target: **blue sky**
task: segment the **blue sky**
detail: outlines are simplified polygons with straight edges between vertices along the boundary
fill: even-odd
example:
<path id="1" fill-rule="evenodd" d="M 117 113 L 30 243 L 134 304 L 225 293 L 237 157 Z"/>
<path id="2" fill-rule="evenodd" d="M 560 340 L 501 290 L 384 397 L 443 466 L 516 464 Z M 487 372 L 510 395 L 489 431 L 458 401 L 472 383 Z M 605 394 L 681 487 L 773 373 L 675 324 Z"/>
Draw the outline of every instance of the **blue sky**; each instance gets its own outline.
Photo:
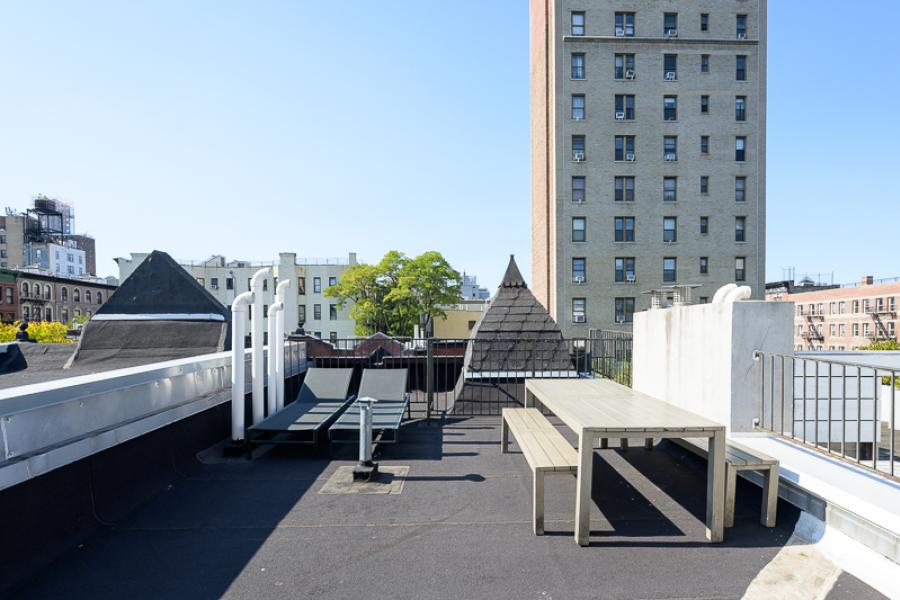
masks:
<path id="1" fill-rule="evenodd" d="M 345 256 L 350 250 L 373 262 L 391 248 L 414 254 L 433 248 L 493 289 L 513 252 L 527 278 L 530 271 L 530 190 L 528 9 L 526 0 L 347 2 L 5 2 L 0 11 L 0 205 L 25 209 L 30 197 L 41 192 L 75 204 L 78 229 L 97 236 L 100 273 L 116 274 L 113 256 L 162 248 L 177 258 L 201 259 L 216 252 L 243 259 L 270 260 L 285 249 L 309 257 Z M 833 273 L 837 281 L 853 281 L 864 273 L 882 277 L 900 275 L 894 244 L 900 225 L 900 187 L 889 183 L 900 160 L 900 79 L 895 42 L 900 3 L 884 0 L 849 13 L 846 2 L 770 2 L 768 279 L 780 279 L 783 267 L 795 266 L 798 273 Z"/>

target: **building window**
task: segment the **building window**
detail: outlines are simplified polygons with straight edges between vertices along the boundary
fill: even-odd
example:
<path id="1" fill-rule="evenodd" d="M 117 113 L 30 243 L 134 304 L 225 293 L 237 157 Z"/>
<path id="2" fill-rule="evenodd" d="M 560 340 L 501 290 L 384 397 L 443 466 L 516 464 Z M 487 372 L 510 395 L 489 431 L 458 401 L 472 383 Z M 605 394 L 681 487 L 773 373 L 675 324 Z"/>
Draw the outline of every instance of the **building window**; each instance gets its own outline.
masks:
<path id="1" fill-rule="evenodd" d="M 586 322 L 586 311 L 585 313 L 586 302 L 585 298 L 572 298 L 572 319 L 574 323 L 582 323 Z"/>
<path id="2" fill-rule="evenodd" d="M 66 287 L 62 287 L 60 291 L 61 299 L 64 303 L 68 301 L 68 290 Z"/>
<path id="3" fill-rule="evenodd" d="M 615 260 L 615 282 L 631 282 L 635 281 L 635 261 L 634 257 L 617 257 Z"/>
<path id="4" fill-rule="evenodd" d="M 97 304 L 102 304 L 103 301 L 102 292 L 98 291 L 96 297 Z"/>
<path id="5" fill-rule="evenodd" d="M 28 306 L 23 306 L 23 318 L 27 321 L 30 317 L 30 310 Z"/>
<path id="6" fill-rule="evenodd" d="M 617 161 L 633 161 L 635 158 L 634 146 L 635 148 L 635 136 L 615 136 L 614 145 L 614 159 Z"/>
<path id="7" fill-rule="evenodd" d="M 892 296 L 887 298 L 887 310 L 890 312 L 895 312 L 895 298 L 896 297 Z M 11 290 L 7 290 L 10 291 L 11 293 Z"/>
<path id="8" fill-rule="evenodd" d="M 673 202 L 677 200 L 677 177 L 664 177 L 663 184 L 664 182 L 663 191 L 663 200 L 666 202 Z"/>
<path id="9" fill-rule="evenodd" d="M 701 73 L 709 73 L 710 63 L 710 55 L 706 54 L 702 54 L 700 60 L 700 69 Z"/>
<path id="10" fill-rule="evenodd" d="M 709 221 L 708 216 L 700 216 L 700 232 L 703 236 L 709 233 L 708 229 L 708 225 Z"/>
<path id="11" fill-rule="evenodd" d="M 615 116 L 616 120 L 634 120 L 635 116 L 635 95 L 628 95 L 616 94 L 614 101 Z"/>
<path id="12" fill-rule="evenodd" d="M 226 289 L 229 290 L 233 290 L 234 288 L 234 279 L 230 277 L 226 279 Z"/>
<path id="13" fill-rule="evenodd" d="M 298 295 L 305 295 L 306 293 L 306 289 L 305 287 L 306 281 L 305 277 L 298 277 L 297 284 L 298 282 Z"/>
<path id="14" fill-rule="evenodd" d="M 330 343 L 335 344 L 338 342 L 338 337 L 337 332 L 333 331 L 332 331 L 330 332 L 329 333 L 329 339 Z"/>
<path id="15" fill-rule="evenodd" d="M 6 300 L 7 304 L 13 304 L 14 302 L 14 288 L 10 287 L 6 287 L 5 292 Z"/>
<path id="16" fill-rule="evenodd" d="M 736 17 L 736 34 L 738 39 L 745 39 L 747 36 L 747 15 L 743 14 L 737 14 Z"/>
<path id="17" fill-rule="evenodd" d="M 845 336 L 845 324 L 839 324 L 838 330 L 839 334 L 841 337 Z"/>
<path id="18" fill-rule="evenodd" d="M 85 290 L 84 295 L 84 299 L 85 303 L 90 304 L 92 301 L 92 294 L 90 290 Z"/>
<path id="19" fill-rule="evenodd" d="M 211 278 L 210 281 L 210 285 L 211 289 L 216 290 L 218 290 L 219 286 L 219 282 L 218 278 Z"/>
<path id="20" fill-rule="evenodd" d="M 585 160 L 585 135 L 572 135 L 572 156 L 574 161 L 580 162 Z"/>
<path id="21" fill-rule="evenodd" d="M 704 154 L 709 154 L 709 135 L 702 135 L 700 139 L 700 153 L 706 155 Z"/>
<path id="22" fill-rule="evenodd" d="M 700 176 L 700 193 L 705 195 L 709 193 L 709 176 Z"/>
<path id="23" fill-rule="evenodd" d="M 870 325 L 868 322 L 863 324 L 863 336 L 865 337 L 869 337 L 870 335 Z"/>
<path id="24" fill-rule="evenodd" d="M 735 218 L 735 242 L 746 242 L 746 217 L 739 216 Z"/>
<path id="25" fill-rule="evenodd" d="M 857 337 L 859 336 L 859 323 L 853 323 L 852 326 L 852 336 Z"/>
<path id="26" fill-rule="evenodd" d="M 635 75 L 635 54 L 615 54 L 614 61 L 615 68 L 614 71 L 614 78 L 619 80 L 626 79 L 634 79 Z"/>
<path id="27" fill-rule="evenodd" d="M 585 120 L 585 96 L 582 94 L 573 94 L 571 98 L 572 102 L 571 107 L 572 120 Z"/>
<path id="28" fill-rule="evenodd" d="M 833 301 L 829 303 L 829 314 L 833 314 L 832 315 L 836 314 L 836 302 Z"/>
<path id="29" fill-rule="evenodd" d="M 313 334 L 315 338 L 322 339 L 322 334 L 320 331 L 316 331 Z"/>
<path id="30" fill-rule="evenodd" d="M 205 278 L 201 277 L 197 277 L 196 280 L 201 287 L 205 287 Z"/>
<path id="31" fill-rule="evenodd" d="M 314 304 L 313 309 L 314 307 L 314 314 L 313 319 L 316 320 L 321 320 L 321 304 Z"/>
<path id="32" fill-rule="evenodd" d="M 708 257 L 699 257 L 699 274 L 708 274 Z"/>
<path id="33" fill-rule="evenodd" d="M 841 300 L 838 304 L 838 308 L 839 314 L 844 314 L 845 312 L 845 302 Z"/>
<path id="34" fill-rule="evenodd" d="M 630 202 L 634 201 L 635 195 L 635 177 L 631 176 L 616 176 L 614 182 L 615 189 L 614 196 L 615 201 L 619 202 L 623 201 Z"/>
<path id="35" fill-rule="evenodd" d="M 735 200 L 738 202 L 744 202 L 746 199 L 746 185 L 747 181 L 745 176 L 739 176 L 735 178 Z"/>
<path id="36" fill-rule="evenodd" d="M 306 320 L 306 306 L 301 304 L 302 305 L 298 305 L 298 326 L 302 326 Z"/>
<path id="37" fill-rule="evenodd" d="M 635 13 L 617 12 L 615 15 L 615 35 L 618 36 L 633 37 L 635 34 Z"/>
<path id="38" fill-rule="evenodd" d="M 614 217 L 614 240 L 617 242 L 635 242 L 635 217 Z"/>
<path id="39" fill-rule="evenodd" d="M 574 283 L 583 283 L 586 279 L 586 259 L 582 257 L 572 258 L 572 278 Z"/>
<path id="40" fill-rule="evenodd" d="M 852 313 L 856 314 L 859 313 L 859 300 L 853 300 L 852 303 Z"/>
<path id="41" fill-rule="evenodd" d="M 708 31 L 709 23 L 709 13 L 701 13 L 700 18 L 700 31 Z"/>
<path id="42" fill-rule="evenodd" d="M 262 289 L 264 291 L 268 291 L 268 279 L 266 278 L 264 278 L 262 284 L 263 282 Z"/>
<path id="43" fill-rule="evenodd" d="M 709 95 L 701 95 L 700 100 L 700 109 L 701 113 L 705 114 L 709 114 Z"/>
<path id="44" fill-rule="evenodd" d="M 664 160 L 669 161 L 673 161 L 677 160 L 677 136 L 664 136 Z"/>
<path id="45" fill-rule="evenodd" d="M 617 323 L 629 323 L 633 322 L 633 316 L 635 309 L 635 298 L 631 297 L 619 297 L 614 299 L 615 313 L 615 319 Z"/>
<path id="46" fill-rule="evenodd" d="M 869 313 L 869 299 L 867 298 L 862 300 L 862 312 L 867 313 Z"/>
<path id="47" fill-rule="evenodd" d="M 799 316 L 803 316 L 803 307 L 801 304 L 797 304 L 796 306 L 797 310 L 797 315 Z"/>
<path id="48" fill-rule="evenodd" d="M 744 162 L 746 159 L 746 137 L 742 136 L 735 137 L 735 161 L 740 162 Z"/>
<path id="49" fill-rule="evenodd" d="M 736 257 L 735 262 L 735 281 L 746 281 L 746 261 L 745 257 Z"/>
<path id="50" fill-rule="evenodd" d="M 572 202 L 584 202 L 586 199 L 586 178 L 583 176 L 572 176 Z"/>
<path id="51" fill-rule="evenodd" d="M 677 96 L 664 96 L 664 121 L 677 121 Z"/>
<path id="52" fill-rule="evenodd" d="M 70 319 L 69 318 L 69 312 L 67 308 L 63 308 L 61 311 L 61 317 L 62 315 L 61 321 L 65 323 L 68 323 Z"/>
<path id="53" fill-rule="evenodd" d="M 53 315 L 52 310 L 50 307 L 46 307 L 45 310 L 45 320 L 49 322 L 53 320 L 52 313 Z"/>
<path id="54" fill-rule="evenodd" d="M 572 242 L 586 242 L 586 219 L 583 217 L 573 217 L 572 222 Z"/>
<path id="55" fill-rule="evenodd" d="M 677 242 L 677 217 L 664 217 L 663 222 L 663 242 Z"/>
<path id="56" fill-rule="evenodd" d="M 663 34 L 667 36 L 677 36 L 677 13 L 665 13 L 664 16 L 663 30 Z"/>
<path id="57" fill-rule="evenodd" d="M 329 320 L 334 321 L 338 320 L 338 310 L 336 305 L 334 304 L 330 304 L 329 307 Z"/>
<path id="58" fill-rule="evenodd" d="M 674 257 L 665 257 L 663 260 L 663 281 L 669 283 L 675 282 L 677 277 L 677 259 Z"/>
<path id="59" fill-rule="evenodd" d="M 673 54 L 666 54 L 664 57 L 664 66 L 663 75 L 665 80 L 670 81 L 677 80 L 677 55 Z"/>
<path id="60" fill-rule="evenodd" d="M 735 115 L 736 121 L 742 122 L 746 120 L 746 96 L 737 96 L 735 99 Z"/>
<path id="61" fill-rule="evenodd" d="M 585 53 L 573 53 L 571 56 L 571 78 L 573 79 L 580 80 L 585 79 Z"/>
<path id="62" fill-rule="evenodd" d="M 313 285 L 314 293 L 321 293 L 321 278 L 319 277 L 314 277 L 313 280 Z"/>
<path id="63" fill-rule="evenodd" d="M 337 283 L 337 277 L 331 275 L 328 279 L 328 283 L 329 287 L 335 286 Z"/>
<path id="64" fill-rule="evenodd" d="M 746 68 L 747 56 L 743 55 L 737 55 L 736 58 L 736 81 L 747 81 L 747 75 Z"/>
<path id="65" fill-rule="evenodd" d="M 76 288 L 76 289 L 73 290 L 73 301 L 76 302 L 80 302 L 81 300 L 80 290 Z"/>
<path id="66" fill-rule="evenodd" d="M 573 11 L 571 14 L 571 36 L 585 36 L 585 13 L 581 11 Z"/>

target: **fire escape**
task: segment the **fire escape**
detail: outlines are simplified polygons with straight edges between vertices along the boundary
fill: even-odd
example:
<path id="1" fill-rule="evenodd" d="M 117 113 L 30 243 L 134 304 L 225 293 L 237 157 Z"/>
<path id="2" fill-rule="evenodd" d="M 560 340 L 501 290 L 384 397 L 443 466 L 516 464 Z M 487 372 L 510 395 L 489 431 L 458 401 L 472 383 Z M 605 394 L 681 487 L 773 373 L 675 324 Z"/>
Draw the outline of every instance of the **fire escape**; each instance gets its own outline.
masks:
<path id="1" fill-rule="evenodd" d="M 894 303 L 892 298 L 886 303 L 884 298 L 876 298 L 874 307 L 869 307 L 865 310 L 873 320 L 874 327 L 873 338 L 876 340 L 886 340 L 893 339 L 883 318 L 892 319 L 896 318 Z"/>
<path id="2" fill-rule="evenodd" d="M 820 342 L 824 340 L 824 314 L 819 314 L 814 310 L 806 315 L 807 326 L 807 330 L 804 336 L 812 349 L 815 341 L 819 341 Z"/>

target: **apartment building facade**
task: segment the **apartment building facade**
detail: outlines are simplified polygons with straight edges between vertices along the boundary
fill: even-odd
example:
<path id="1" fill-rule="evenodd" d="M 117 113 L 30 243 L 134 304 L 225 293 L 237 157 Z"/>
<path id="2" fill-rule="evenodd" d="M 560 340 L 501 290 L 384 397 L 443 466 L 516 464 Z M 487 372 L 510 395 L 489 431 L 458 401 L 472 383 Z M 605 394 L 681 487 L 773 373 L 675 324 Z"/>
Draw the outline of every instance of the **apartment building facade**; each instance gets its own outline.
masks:
<path id="1" fill-rule="evenodd" d="M 766 0 L 610 0 L 531 0 L 532 132 L 532 288 L 567 336 L 586 335 L 589 328 L 629 329 L 633 312 L 650 307 L 649 291 L 676 285 L 695 285 L 694 300 L 708 300 L 721 285 L 734 282 L 752 287 L 754 298 L 763 296 L 765 244 Z"/>
<path id="2" fill-rule="evenodd" d="M 900 310 L 900 278 L 876 280 L 871 276 L 864 276 L 859 283 L 841 285 L 826 289 L 791 293 L 787 291 L 778 290 L 767 293 L 767 301 L 790 301 L 795 303 L 794 344 L 796 350 L 849 350 L 883 340 L 900 340 L 900 320 L 897 315 Z"/>
<path id="3" fill-rule="evenodd" d="M 288 333 L 301 328 L 306 332 L 326 340 L 342 339 L 355 337 L 355 323 L 349 316 L 351 304 L 339 309 L 334 299 L 325 297 L 324 293 L 327 288 L 336 284 L 344 270 L 349 266 L 357 264 L 356 253 L 349 253 L 348 258 L 322 258 L 298 259 L 296 253 L 279 253 L 279 261 L 268 263 L 255 263 L 237 260 L 229 261 L 223 256 L 215 255 L 204 261 L 178 261 L 200 284 L 225 306 L 230 307 L 236 295 L 249 290 L 250 279 L 262 267 L 271 267 L 271 274 L 264 282 L 263 294 L 266 311 L 274 301 L 275 288 L 280 278 L 291 277 L 292 284 L 287 291 L 285 305 L 285 325 Z M 148 255 L 147 253 L 131 253 L 129 258 L 115 258 L 119 269 L 120 281 L 124 281 Z"/>
<path id="4" fill-rule="evenodd" d="M 70 277 L 58 276 L 49 270 L 29 268 L 30 269 L 0 269 L 0 281 L 14 281 L 15 292 L 4 284 L 3 297 L 0 307 L 0 312 L 5 323 L 16 320 L 69 322 L 80 317 L 90 318 L 108 299 L 118 287 L 113 278 L 104 279 L 91 277 Z"/>

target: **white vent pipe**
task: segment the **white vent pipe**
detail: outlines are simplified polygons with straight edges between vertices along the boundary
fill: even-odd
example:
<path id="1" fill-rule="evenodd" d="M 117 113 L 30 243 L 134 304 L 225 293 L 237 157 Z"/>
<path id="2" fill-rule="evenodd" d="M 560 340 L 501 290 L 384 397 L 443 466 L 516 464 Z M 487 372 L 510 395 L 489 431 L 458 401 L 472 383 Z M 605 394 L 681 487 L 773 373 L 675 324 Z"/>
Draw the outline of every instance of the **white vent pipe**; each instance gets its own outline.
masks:
<path id="1" fill-rule="evenodd" d="M 287 290 L 291 285 L 291 278 L 285 278 L 276 286 L 276 302 L 280 307 L 277 313 L 276 328 L 276 360 L 275 364 L 276 380 L 276 411 L 282 409 L 284 405 L 284 399 L 285 371 L 284 362 L 285 346 L 284 342 L 285 334 L 285 315 L 284 306 Z"/>
<path id="2" fill-rule="evenodd" d="M 283 349 L 283 342 L 278 335 L 278 326 L 277 322 L 279 317 L 283 311 L 283 303 L 276 302 L 269 306 L 268 315 L 268 361 L 267 415 L 271 417 L 279 408 L 277 405 L 277 391 L 279 378 L 278 359 L 278 354 L 277 349 L 280 345 Z"/>
<path id="3" fill-rule="evenodd" d="M 252 277 L 250 283 L 250 290 L 253 295 L 253 302 L 251 312 L 252 400 L 252 424 L 257 424 L 264 419 L 264 381 L 265 373 L 264 350 L 264 334 L 265 326 L 263 284 L 270 271 L 268 267 L 257 271 Z"/>
<path id="4" fill-rule="evenodd" d="M 733 289 L 725 296 L 722 302 L 725 303 L 731 303 L 748 299 L 752 296 L 752 289 L 748 286 L 740 286 Z"/>
<path id="5" fill-rule="evenodd" d="M 252 303 L 254 298 L 253 292 L 248 291 L 237 296 L 234 300 L 231 307 L 232 315 L 232 341 L 231 345 L 232 357 L 231 381 L 232 439 L 235 443 L 245 440 L 245 332 L 245 316 L 248 312 L 248 305 Z"/>
<path id="6" fill-rule="evenodd" d="M 711 303 L 715 304 L 722 303 L 725 297 L 729 292 L 737 287 L 735 283 L 729 283 L 719 288 L 716 292 L 711 302 Z"/>

